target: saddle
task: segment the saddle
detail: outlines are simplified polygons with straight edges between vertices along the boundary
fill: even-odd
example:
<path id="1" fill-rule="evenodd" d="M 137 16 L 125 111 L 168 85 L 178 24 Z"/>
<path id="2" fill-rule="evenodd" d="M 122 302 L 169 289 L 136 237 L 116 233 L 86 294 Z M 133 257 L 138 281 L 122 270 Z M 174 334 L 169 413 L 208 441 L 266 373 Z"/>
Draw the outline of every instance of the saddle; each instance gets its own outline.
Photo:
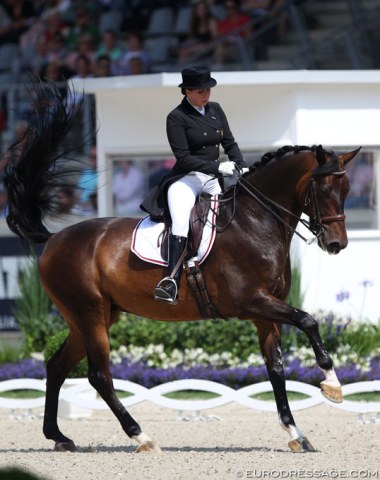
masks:
<path id="1" fill-rule="evenodd" d="M 203 318 L 222 318 L 220 314 L 210 300 L 202 271 L 196 257 L 201 241 L 204 227 L 207 221 L 209 211 L 211 207 L 211 194 L 203 193 L 198 196 L 195 204 L 191 211 L 189 222 L 190 224 L 188 239 L 184 254 L 182 259 L 185 263 L 185 269 L 187 280 L 194 294 L 197 301 L 199 310 Z M 171 223 L 169 218 L 169 221 L 165 221 L 165 226 L 161 240 L 161 253 L 163 258 L 168 259 L 168 242 Z"/>

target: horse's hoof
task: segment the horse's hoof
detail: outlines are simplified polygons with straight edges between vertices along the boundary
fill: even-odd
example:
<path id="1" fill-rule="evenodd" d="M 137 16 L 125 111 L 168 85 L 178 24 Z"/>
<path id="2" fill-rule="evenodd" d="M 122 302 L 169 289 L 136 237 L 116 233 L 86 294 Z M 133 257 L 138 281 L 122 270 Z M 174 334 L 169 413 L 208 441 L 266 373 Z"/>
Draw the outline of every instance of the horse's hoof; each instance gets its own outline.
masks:
<path id="1" fill-rule="evenodd" d="M 67 451 L 71 452 L 75 452 L 76 451 L 76 447 L 73 441 L 67 441 L 65 442 L 56 442 L 54 447 L 54 451 L 63 452 Z"/>
<path id="2" fill-rule="evenodd" d="M 155 442 L 151 441 L 144 441 L 137 447 L 136 452 L 137 453 L 162 453 L 161 449 L 160 448 Z"/>
<path id="3" fill-rule="evenodd" d="M 298 439 L 294 439 L 289 442 L 288 445 L 292 451 L 293 453 L 297 453 L 314 452 L 316 451 L 312 445 L 310 443 L 306 437 L 299 437 Z"/>
<path id="4" fill-rule="evenodd" d="M 338 387 L 331 386 L 322 382 L 321 382 L 320 386 L 322 395 L 329 400 L 335 403 L 341 403 L 343 402 L 343 398 L 342 389 L 339 385 Z"/>

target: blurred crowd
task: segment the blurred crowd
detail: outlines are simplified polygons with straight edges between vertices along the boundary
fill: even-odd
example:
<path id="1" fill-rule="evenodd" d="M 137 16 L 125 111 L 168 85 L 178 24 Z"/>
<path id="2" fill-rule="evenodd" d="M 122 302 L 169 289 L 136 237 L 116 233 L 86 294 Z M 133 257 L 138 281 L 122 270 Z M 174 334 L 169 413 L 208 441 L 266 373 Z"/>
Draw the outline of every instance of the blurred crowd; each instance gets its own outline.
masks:
<path id="1" fill-rule="evenodd" d="M 213 69 L 221 68 L 224 63 L 236 58 L 236 48 L 256 29 L 275 17 L 280 20 L 271 35 L 282 37 L 286 25 L 283 6 L 285 0 L 96 0 L 0 0 L 0 85 L 23 83 L 30 80 L 32 75 L 38 75 L 41 79 L 59 82 L 65 79 L 76 78 L 107 77 L 119 75 L 138 75 L 157 71 L 157 58 L 154 52 L 158 52 L 161 61 L 170 62 L 177 71 L 193 61 L 207 61 Z M 173 159 L 165 159 L 161 162 L 153 162 L 148 171 L 142 172 L 138 164 L 130 160 L 114 164 L 113 188 L 115 215 L 137 215 L 144 190 L 166 173 Z M 96 188 L 97 183 L 96 146 L 84 152 L 86 165 L 73 188 L 66 188 L 56 193 L 63 213 L 74 213 L 82 215 L 97 215 Z M 21 137 L 27 127 L 28 111 L 20 109 L 13 112 L 14 124 L 8 144 Z M 2 179 L 9 153 L 5 153 L 0 160 L 0 215 L 6 215 L 6 202 L 7 194 Z M 9 117 L 8 93 L 3 90 L 1 95 L 0 116 L 0 132 L 4 127 Z M 77 93 L 75 101 L 79 104 L 82 100 L 81 95 Z M 77 130 L 83 135 L 83 123 Z M 82 122 L 81 112 L 78 116 L 78 125 Z M 76 139 L 70 137 L 72 143 L 81 143 Z"/>
<path id="2" fill-rule="evenodd" d="M 178 72 L 188 62 L 205 60 L 215 69 L 235 56 L 237 45 L 265 21 L 280 13 L 283 0 L 96 0 L 0 0 L 0 85 L 21 84 L 37 75 L 42 79 L 59 82 L 65 79 L 147 74 L 157 71 L 157 50 L 161 62 L 170 62 Z M 139 201 L 144 189 L 166 172 L 168 161 L 154 162 L 145 173 L 140 170 L 138 165 L 129 160 L 114 165 L 113 187 L 115 215 L 137 214 Z M 73 189 L 64 189 L 56 193 L 62 208 L 61 213 L 76 213 L 82 215 L 96 215 L 96 185 L 97 181 L 96 146 L 84 152 L 86 166 Z M 19 105 L 10 112 L 8 93 L 4 88 L 0 94 L 0 131 L 5 132 L 8 119 L 13 116 L 12 132 L 1 148 L 21 137 L 28 125 L 28 105 Z M 2 179 L 8 159 L 9 152 L 0 158 L 0 215 L 6 215 L 6 202 L 7 194 Z M 82 112 L 78 112 L 76 138 L 70 133 L 70 143 L 79 144 L 84 134 Z M 78 105 L 82 103 L 82 96 L 77 93 L 75 101 Z M 74 99 L 67 97 L 68 105 Z M 131 182 L 135 188 L 131 191 Z"/>
<path id="3" fill-rule="evenodd" d="M 215 64 L 224 63 L 231 45 L 240 38 L 245 37 L 263 21 L 278 16 L 283 17 L 276 32 L 281 35 L 285 27 L 286 17 L 282 8 L 285 0 L 186 0 L 166 1 L 136 0 L 0 0 L 0 80 L 2 73 L 11 73 L 12 82 L 19 80 L 25 72 L 38 73 L 41 77 L 56 80 L 75 76 L 84 77 L 96 77 L 150 73 L 154 60 L 148 39 L 155 12 L 167 8 L 166 17 L 173 16 L 172 31 L 165 32 L 171 37 L 167 49 L 166 56 L 172 63 L 180 65 L 195 53 L 210 46 Z M 215 45 L 217 39 L 224 41 Z"/>

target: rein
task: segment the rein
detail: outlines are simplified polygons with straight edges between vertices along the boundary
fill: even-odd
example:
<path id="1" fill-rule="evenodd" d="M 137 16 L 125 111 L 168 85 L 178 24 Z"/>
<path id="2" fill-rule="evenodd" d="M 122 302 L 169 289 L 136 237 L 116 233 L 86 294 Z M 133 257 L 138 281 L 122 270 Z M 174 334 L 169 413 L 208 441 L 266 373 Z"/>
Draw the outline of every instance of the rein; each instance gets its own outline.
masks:
<path id="1" fill-rule="evenodd" d="M 308 244 L 312 243 L 316 239 L 308 240 L 286 221 L 283 218 L 276 210 L 279 210 L 283 212 L 288 214 L 299 221 L 310 231 L 317 237 L 322 233 L 322 228 L 318 233 L 314 226 L 313 228 L 310 222 L 300 217 L 268 197 L 255 187 L 248 182 L 244 177 L 240 177 L 238 184 L 258 202 L 262 206 L 274 216 L 278 220 L 300 238 Z"/>

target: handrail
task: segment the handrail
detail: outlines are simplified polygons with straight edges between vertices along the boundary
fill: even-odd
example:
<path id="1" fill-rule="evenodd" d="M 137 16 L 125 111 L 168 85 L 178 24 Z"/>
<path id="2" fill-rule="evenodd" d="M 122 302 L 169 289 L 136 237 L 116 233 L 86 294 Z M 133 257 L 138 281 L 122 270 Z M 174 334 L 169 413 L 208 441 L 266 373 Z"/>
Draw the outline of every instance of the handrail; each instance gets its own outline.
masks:
<path id="1" fill-rule="evenodd" d="M 114 386 L 116 390 L 130 393 L 131 395 L 120 400 L 125 407 L 148 401 L 163 407 L 180 411 L 200 411 L 218 407 L 234 402 L 252 409 L 263 411 L 276 412 L 276 402 L 259 400 L 251 397 L 260 393 L 272 392 L 272 387 L 269 381 L 254 384 L 236 390 L 216 382 L 196 379 L 179 380 L 162 384 L 151 388 L 147 388 L 127 380 L 114 379 Z M 347 400 L 340 404 L 332 403 L 322 396 L 319 388 L 308 384 L 290 380 L 286 382 L 287 391 L 305 394 L 308 398 L 289 402 L 292 410 L 301 410 L 325 403 L 333 407 L 360 414 L 380 412 L 380 402 L 362 402 Z M 60 399 L 79 407 L 92 410 L 105 410 L 109 408 L 103 400 L 95 398 L 85 398 L 84 393 L 94 391 L 86 378 L 68 380 L 61 390 Z M 15 390 L 29 390 L 46 391 L 46 380 L 27 379 L 13 379 L 0 382 L 0 393 Z M 45 402 L 44 396 L 32 399 L 9 399 L 0 396 L 0 408 L 9 409 L 13 411 L 18 409 L 25 410 L 43 407 Z M 344 396 L 355 393 L 372 392 L 380 392 L 380 380 L 374 380 L 345 385 L 342 388 Z M 179 400 L 166 397 L 166 394 L 185 390 L 201 391 L 214 393 L 217 397 L 207 400 Z"/>

